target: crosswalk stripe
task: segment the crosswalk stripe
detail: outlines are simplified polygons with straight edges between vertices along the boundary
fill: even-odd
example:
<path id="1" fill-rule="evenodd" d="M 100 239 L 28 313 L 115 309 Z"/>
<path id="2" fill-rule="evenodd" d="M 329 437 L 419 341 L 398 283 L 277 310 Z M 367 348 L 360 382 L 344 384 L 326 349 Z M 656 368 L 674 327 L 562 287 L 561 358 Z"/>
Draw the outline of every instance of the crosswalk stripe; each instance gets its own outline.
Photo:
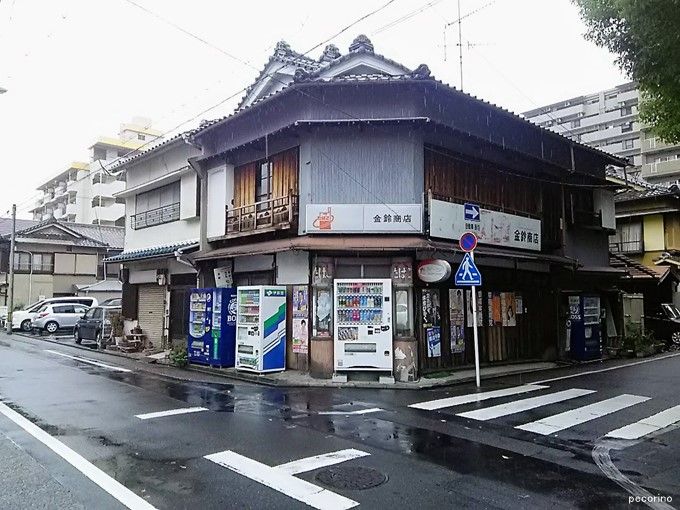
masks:
<path id="1" fill-rule="evenodd" d="M 485 392 L 469 394 L 426 401 L 409 405 L 411 408 L 427 410 L 435 410 L 443 408 L 456 406 L 501 397 L 514 395 L 547 388 L 549 386 L 535 385 L 523 385 L 521 386 Z"/>
<path id="2" fill-rule="evenodd" d="M 558 414 L 539 420 L 515 427 L 515 428 L 544 435 L 549 435 L 560 431 L 607 415 L 628 407 L 644 402 L 651 398 L 648 397 L 625 394 L 618 396 Z"/>
<path id="3" fill-rule="evenodd" d="M 595 393 L 595 390 L 579 389 L 571 389 L 563 391 L 524 399 L 511 402 L 490 407 L 457 414 L 457 416 L 483 421 L 489 420 L 505 416 L 522 412 L 551 404 L 560 402 L 590 394 Z"/>
<path id="4" fill-rule="evenodd" d="M 673 407 L 665 410 L 634 423 L 612 431 L 606 434 L 606 437 L 621 439 L 635 440 L 680 422 L 680 405 Z"/>

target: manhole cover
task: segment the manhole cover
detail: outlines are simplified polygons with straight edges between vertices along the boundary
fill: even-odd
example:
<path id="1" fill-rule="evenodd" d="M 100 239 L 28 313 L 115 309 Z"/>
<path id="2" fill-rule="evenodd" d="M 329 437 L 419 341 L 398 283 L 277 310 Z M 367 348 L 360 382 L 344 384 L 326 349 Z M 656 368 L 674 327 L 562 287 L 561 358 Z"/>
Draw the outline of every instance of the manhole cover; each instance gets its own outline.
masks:
<path id="1" fill-rule="evenodd" d="M 374 469 L 363 467 L 335 466 L 318 472 L 315 478 L 323 484 L 337 489 L 362 490 L 367 489 L 381 485 L 387 481 L 386 475 Z"/>

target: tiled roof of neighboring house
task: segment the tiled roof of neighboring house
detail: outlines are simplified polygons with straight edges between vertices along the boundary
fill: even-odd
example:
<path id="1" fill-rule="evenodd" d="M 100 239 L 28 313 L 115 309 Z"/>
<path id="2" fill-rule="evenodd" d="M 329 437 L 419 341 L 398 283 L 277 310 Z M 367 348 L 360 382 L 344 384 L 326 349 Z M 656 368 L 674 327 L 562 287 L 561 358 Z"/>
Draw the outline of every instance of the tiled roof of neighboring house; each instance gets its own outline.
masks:
<path id="1" fill-rule="evenodd" d="M 645 266 L 622 254 L 610 252 L 609 256 L 610 260 L 610 266 L 619 269 L 623 269 L 627 272 L 627 276 L 631 278 L 644 278 L 663 279 L 666 275 L 667 271 L 656 271 L 655 269 Z"/>
<path id="2" fill-rule="evenodd" d="M 165 147 L 183 138 L 186 132 L 180 132 L 169 138 L 155 141 L 159 142 L 151 145 L 147 148 L 141 150 L 130 156 L 121 159 L 108 169 L 110 172 L 118 170 L 132 162 L 145 157 L 163 147 Z"/>
<path id="3" fill-rule="evenodd" d="M 484 105 L 500 111 L 534 128 L 564 140 L 569 143 L 608 158 L 617 160 L 623 165 L 627 160 L 583 143 L 572 140 L 551 130 L 545 129 L 517 114 L 499 106 L 462 91 L 431 76 L 429 68 L 425 65 L 420 65 L 416 70 L 399 75 L 371 74 L 338 76 L 329 78 L 320 78 L 317 73 L 310 73 L 303 71 L 296 74 L 296 78 L 280 90 L 259 98 L 248 106 L 240 106 L 231 114 L 208 121 L 203 121 L 199 127 L 189 131 L 185 134 L 185 138 L 193 139 L 200 134 L 229 119 L 240 115 L 254 107 L 284 93 L 310 84 L 337 83 L 374 83 L 381 82 L 385 83 L 396 82 L 417 82 L 428 81 L 441 85 L 444 90 L 455 92 Z M 264 72 L 258 77 L 258 81 Z"/>
<path id="4" fill-rule="evenodd" d="M 113 226 L 102 226 L 90 224 L 84 224 L 58 221 L 52 218 L 43 222 L 37 223 L 21 230 L 17 232 L 17 237 L 30 237 L 34 233 L 37 238 L 41 238 L 55 240 L 62 240 L 66 242 L 71 242 L 78 246 L 110 248 L 111 249 L 123 249 L 124 243 L 125 228 Z M 50 233 L 44 231 L 51 226 L 55 226 L 61 231 L 58 233 Z M 9 237 L 9 234 L 4 234 L 5 238 Z"/>
<path id="5" fill-rule="evenodd" d="M 610 166 L 606 168 L 606 174 L 607 178 L 611 178 L 625 183 L 627 181 L 629 186 L 635 189 L 654 189 L 664 187 L 660 185 L 650 183 L 638 175 L 637 174 L 633 175 L 633 174 L 626 175 L 623 168 Z"/>
<path id="6" fill-rule="evenodd" d="M 159 246 L 137 250 L 132 250 L 127 252 L 123 252 L 119 254 L 105 259 L 106 262 L 125 262 L 146 259 L 165 257 L 174 254 L 174 252 L 180 249 L 185 253 L 199 248 L 198 240 L 192 240 L 170 245 Z"/>
<path id="7" fill-rule="evenodd" d="M 627 190 L 614 195 L 615 202 L 622 202 L 670 196 L 680 197 L 680 190 L 676 188 L 655 187 L 641 190 Z"/>
<path id="8" fill-rule="evenodd" d="M 12 218 L 0 218 L 0 236 L 10 235 L 12 231 Z M 39 223 L 33 220 L 16 219 L 16 230 L 17 232 L 27 228 L 29 228 Z"/>

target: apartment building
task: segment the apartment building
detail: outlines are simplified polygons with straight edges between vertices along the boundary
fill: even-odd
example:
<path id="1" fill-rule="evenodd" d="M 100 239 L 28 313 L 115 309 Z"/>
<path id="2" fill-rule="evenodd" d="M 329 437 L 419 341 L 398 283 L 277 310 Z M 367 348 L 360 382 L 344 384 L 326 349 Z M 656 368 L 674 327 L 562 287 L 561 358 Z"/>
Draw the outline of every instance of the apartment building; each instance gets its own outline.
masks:
<path id="1" fill-rule="evenodd" d="M 528 120 L 572 139 L 621 157 L 628 158 L 633 168 L 629 169 L 629 175 L 637 175 L 652 183 L 677 183 L 680 179 L 680 144 L 668 144 L 663 142 L 640 123 L 638 112 L 640 94 L 633 81 L 610 89 L 591 94 L 568 99 L 528 111 L 523 114 Z"/>
<path id="2" fill-rule="evenodd" d="M 53 218 L 63 221 L 109 226 L 113 225 L 124 226 L 125 218 L 125 204 L 123 199 L 116 199 L 114 195 L 125 189 L 125 173 L 120 173 L 113 175 L 106 170 L 119 158 L 134 154 L 150 142 L 159 138 L 161 133 L 148 127 L 152 123 L 148 118 L 133 118 L 131 123 L 122 124 L 117 137 L 99 137 L 89 148 L 89 162 L 74 162 L 67 168 L 37 188 L 42 194 L 31 211 L 35 221 L 43 221 Z"/>

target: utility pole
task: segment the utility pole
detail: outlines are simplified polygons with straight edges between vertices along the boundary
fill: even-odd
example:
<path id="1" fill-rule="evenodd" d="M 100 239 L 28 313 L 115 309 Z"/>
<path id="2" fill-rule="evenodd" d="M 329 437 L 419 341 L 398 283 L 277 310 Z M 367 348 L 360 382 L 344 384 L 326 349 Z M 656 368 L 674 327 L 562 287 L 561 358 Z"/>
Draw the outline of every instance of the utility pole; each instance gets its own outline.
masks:
<path id="1" fill-rule="evenodd" d="M 10 248 L 9 269 L 9 285 L 8 290 L 9 298 L 7 319 L 6 328 L 7 334 L 12 334 L 12 324 L 14 300 L 14 269 L 15 249 L 16 227 L 16 204 L 13 204 L 12 209 L 12 228 Z"/>
<path id="2" fill-rule="evenodd" d="M 461 8 L 461 4 L 460 0 L 458 0 L 457 4 L 458 14 L 458 37 L 459 41 L 458 42 L 459 55 L 460 77 L 460 90 L 463 91 L 463 58 L 462 35 L 462 27 Z"/>

